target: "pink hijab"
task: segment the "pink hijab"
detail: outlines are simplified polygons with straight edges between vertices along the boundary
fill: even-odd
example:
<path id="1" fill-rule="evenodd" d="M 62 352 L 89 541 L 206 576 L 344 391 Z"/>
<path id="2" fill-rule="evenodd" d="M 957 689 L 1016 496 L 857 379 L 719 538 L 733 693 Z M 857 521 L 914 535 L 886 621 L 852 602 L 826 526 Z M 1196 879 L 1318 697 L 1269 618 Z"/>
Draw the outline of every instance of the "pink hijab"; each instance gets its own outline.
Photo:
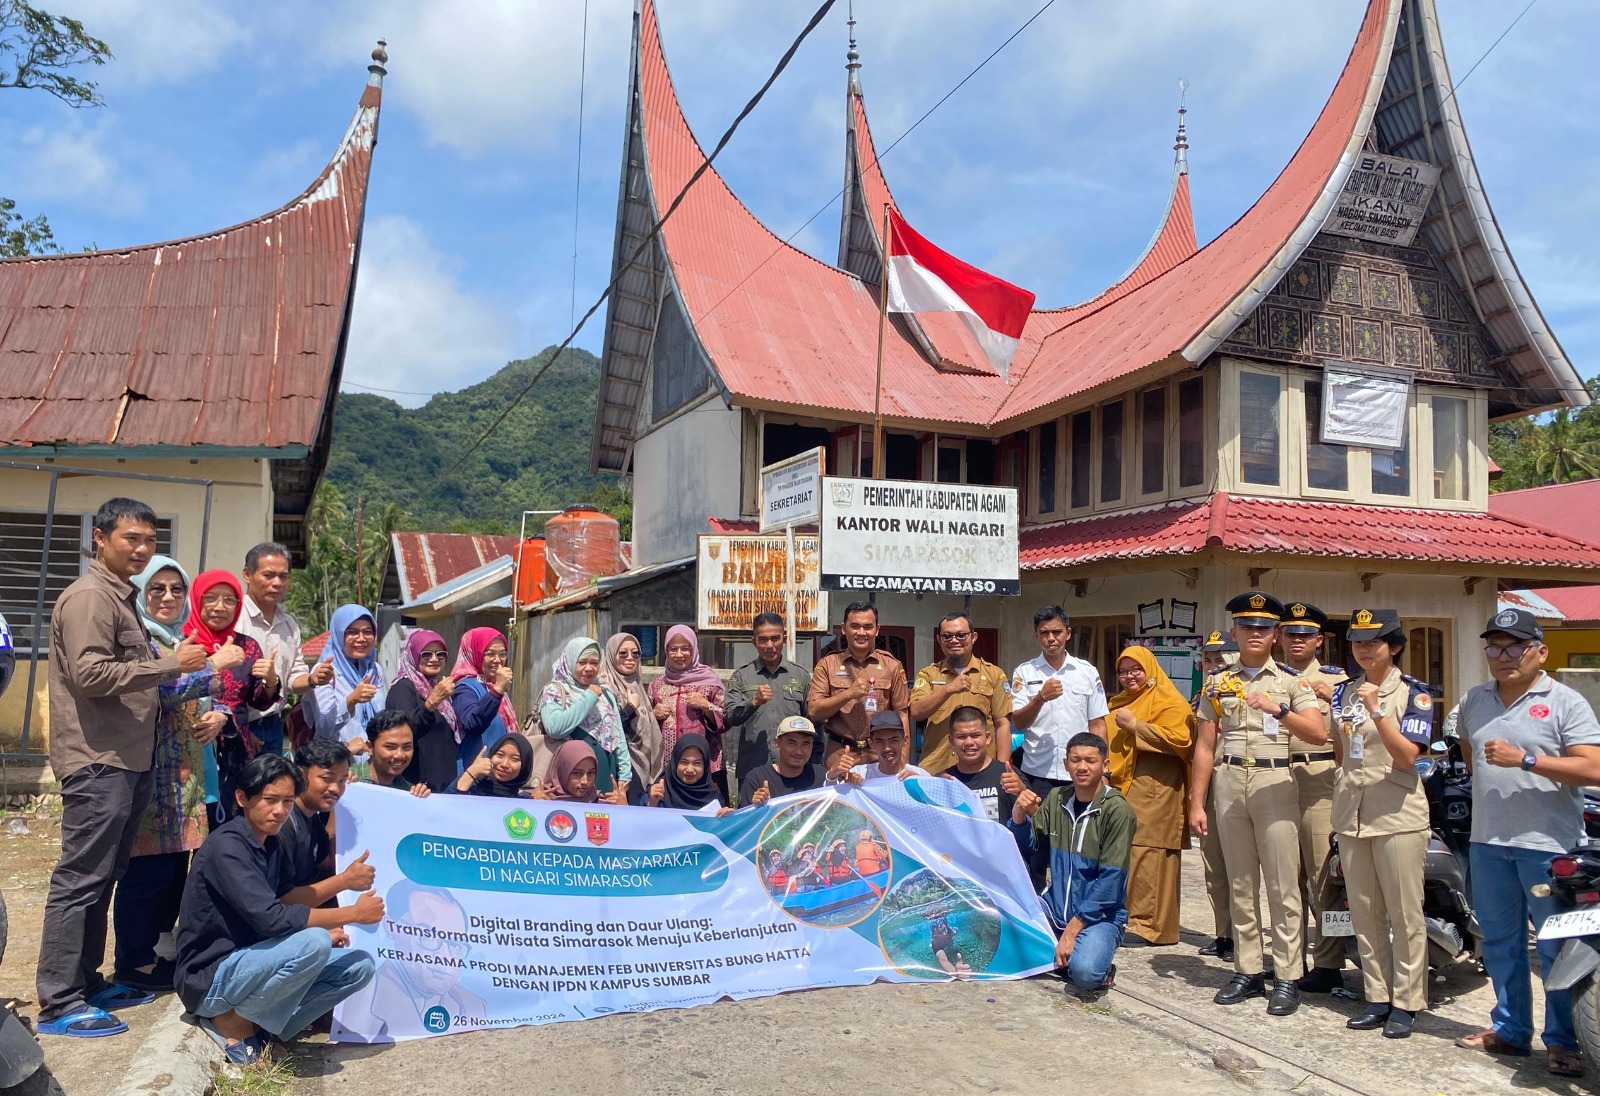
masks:
<path id="1" fill-rule="evenodd" d="M 697 634 L 688 625 L 675 625 L 668 630 L 663 645 L 664 652 L 676 638 L 683 638 L 691 645 L 692 655 L 689 666 L 681 671 L 675 671 L 669 666 L 665 669 L 662 678 L 666 684 L 674 687 L 706 691 L 722 688 L 722 682 L 718 673 L 700 660 Z"/>
<path id="2" fill-rule="evenodd" d="M 489 627 L 480 627 L 468 630 L 462 637 L 458 649 L 457 660 L 451 672 L 451 680 L 457 682 L 469 677 L 477 679 L 487 687 L 490 682 L 482 682 L 481 669 L 484 653 L 495 640 L 506 644 L 505 636 L 497 630 Z M 500 701 L 499 713 L 506 731 L 512 733 L 520 733 L 521 728 L 509 695 L 503 695 Z"/>

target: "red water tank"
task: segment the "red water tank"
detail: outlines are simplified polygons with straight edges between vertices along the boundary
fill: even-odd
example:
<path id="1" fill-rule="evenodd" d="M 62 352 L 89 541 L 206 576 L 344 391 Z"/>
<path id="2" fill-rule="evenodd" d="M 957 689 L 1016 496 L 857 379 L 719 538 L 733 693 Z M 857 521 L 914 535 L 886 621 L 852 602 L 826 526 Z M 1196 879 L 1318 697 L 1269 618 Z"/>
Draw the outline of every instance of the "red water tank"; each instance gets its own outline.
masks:
<path id="1" fill-rule="evenodd" d="M 543 598 L 546 572 L 546 546 L 544 537 L 530 537 L 520 543 L 517 550 L 516 571 L 516 599 L 518 604 L 524 608 Z"/>
<path id="2" fill-rule="evenodd" d="M 549 519 L 543 529 L 546 557 L 544 591 L 546 598 L 577 591 L 591 584 L 597 578 L 621 572 L 620 549 L 620 528 L 616 519 L 588 505 L 576 505 Z"/>

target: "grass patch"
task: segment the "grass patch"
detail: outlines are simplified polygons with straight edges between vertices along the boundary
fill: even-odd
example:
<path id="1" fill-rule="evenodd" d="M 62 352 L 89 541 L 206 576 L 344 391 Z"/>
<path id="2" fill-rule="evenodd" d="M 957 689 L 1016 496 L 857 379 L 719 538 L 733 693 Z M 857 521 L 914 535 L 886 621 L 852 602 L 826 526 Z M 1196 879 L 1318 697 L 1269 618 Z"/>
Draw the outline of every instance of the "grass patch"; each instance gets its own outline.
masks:
<path id="1" fill-rule="evenodd" d="M 224 1067 L 218 1071 L 214 1088 L 215 1096 L 276 1096 L 287 1091 L 289 1085 L 295 1077 L 288 1059 L 269 1062 L 259 1062 L 248 1067 Z"/>

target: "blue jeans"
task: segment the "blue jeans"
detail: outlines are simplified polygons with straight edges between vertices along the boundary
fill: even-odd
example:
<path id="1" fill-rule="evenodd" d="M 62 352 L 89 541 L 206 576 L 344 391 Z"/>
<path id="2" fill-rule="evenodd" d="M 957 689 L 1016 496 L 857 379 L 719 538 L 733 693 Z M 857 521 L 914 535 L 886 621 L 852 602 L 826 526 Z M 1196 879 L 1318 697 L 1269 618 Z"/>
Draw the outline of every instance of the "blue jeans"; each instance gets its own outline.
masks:
<path id="1" fill-rule="evenodd" d="M 321 928 L 308 928 L 284 937 L 263 941 L 234 952 L 218 966 L 211 988 L 196 1014 L 207 1019 L 232 1010 L 267 1033 L 287 1041 L 370 981 L 376 968 L 371 956 L 360 950 L 344 950 L 335 955 L 329 932 Z"/>
<path id="2" fill-rule="evenodd" d="M 1067 965 L 1068 978 L 1080 991 L 1091 991 L 1099 988 L 1104 981 L 1123 935 L 1123 927 L 1115 922 L 1103 922 L 1086 926 L 1079 932 Z"/>
<path id="3" fill-rule="evenodd" d="M 1483 933 L 1483 960 L 1496 992 L 1496 1003 L 1490 1015 L 1493 1028 L 1503 1038 L 1518 1047 L 1529 1047 L 1532 1039 L 1532 994 L 1527 935 L 1530 918 L 1536 931 L 1548 916 L 1561 911 L 1555 897 L 1537 898 L 1528 892 L 1535 883 L 1548 883 L 1551 852 L 1474 842 L 1470 847 L 1472 901 Z M 1573 1024 L 1571 991 L 1546 991 L 1543 1040 L 1544 1046 L 1578 1050 Z M 1546 940 L 1536 944 L 1542 977 L 1550 970 L 1559 953 L 1563 940 Z"/>

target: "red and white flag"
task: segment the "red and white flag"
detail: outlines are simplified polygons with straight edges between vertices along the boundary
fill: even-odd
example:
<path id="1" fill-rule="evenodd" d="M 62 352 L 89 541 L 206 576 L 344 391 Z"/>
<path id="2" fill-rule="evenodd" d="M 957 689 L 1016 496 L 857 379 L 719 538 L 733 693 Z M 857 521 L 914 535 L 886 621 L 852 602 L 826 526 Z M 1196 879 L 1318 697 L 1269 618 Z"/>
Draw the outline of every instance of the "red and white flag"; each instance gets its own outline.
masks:
<path id="1" fill-rule="evenodd" d="M 1035 299 L 1035 294 L 1004 281 L 938 249 L 910 227 L 891 206 L 887 277 L 887 311 L 900 313 L 955 312 L 962 315 L 992 367 L 1004 379 Z"/>

